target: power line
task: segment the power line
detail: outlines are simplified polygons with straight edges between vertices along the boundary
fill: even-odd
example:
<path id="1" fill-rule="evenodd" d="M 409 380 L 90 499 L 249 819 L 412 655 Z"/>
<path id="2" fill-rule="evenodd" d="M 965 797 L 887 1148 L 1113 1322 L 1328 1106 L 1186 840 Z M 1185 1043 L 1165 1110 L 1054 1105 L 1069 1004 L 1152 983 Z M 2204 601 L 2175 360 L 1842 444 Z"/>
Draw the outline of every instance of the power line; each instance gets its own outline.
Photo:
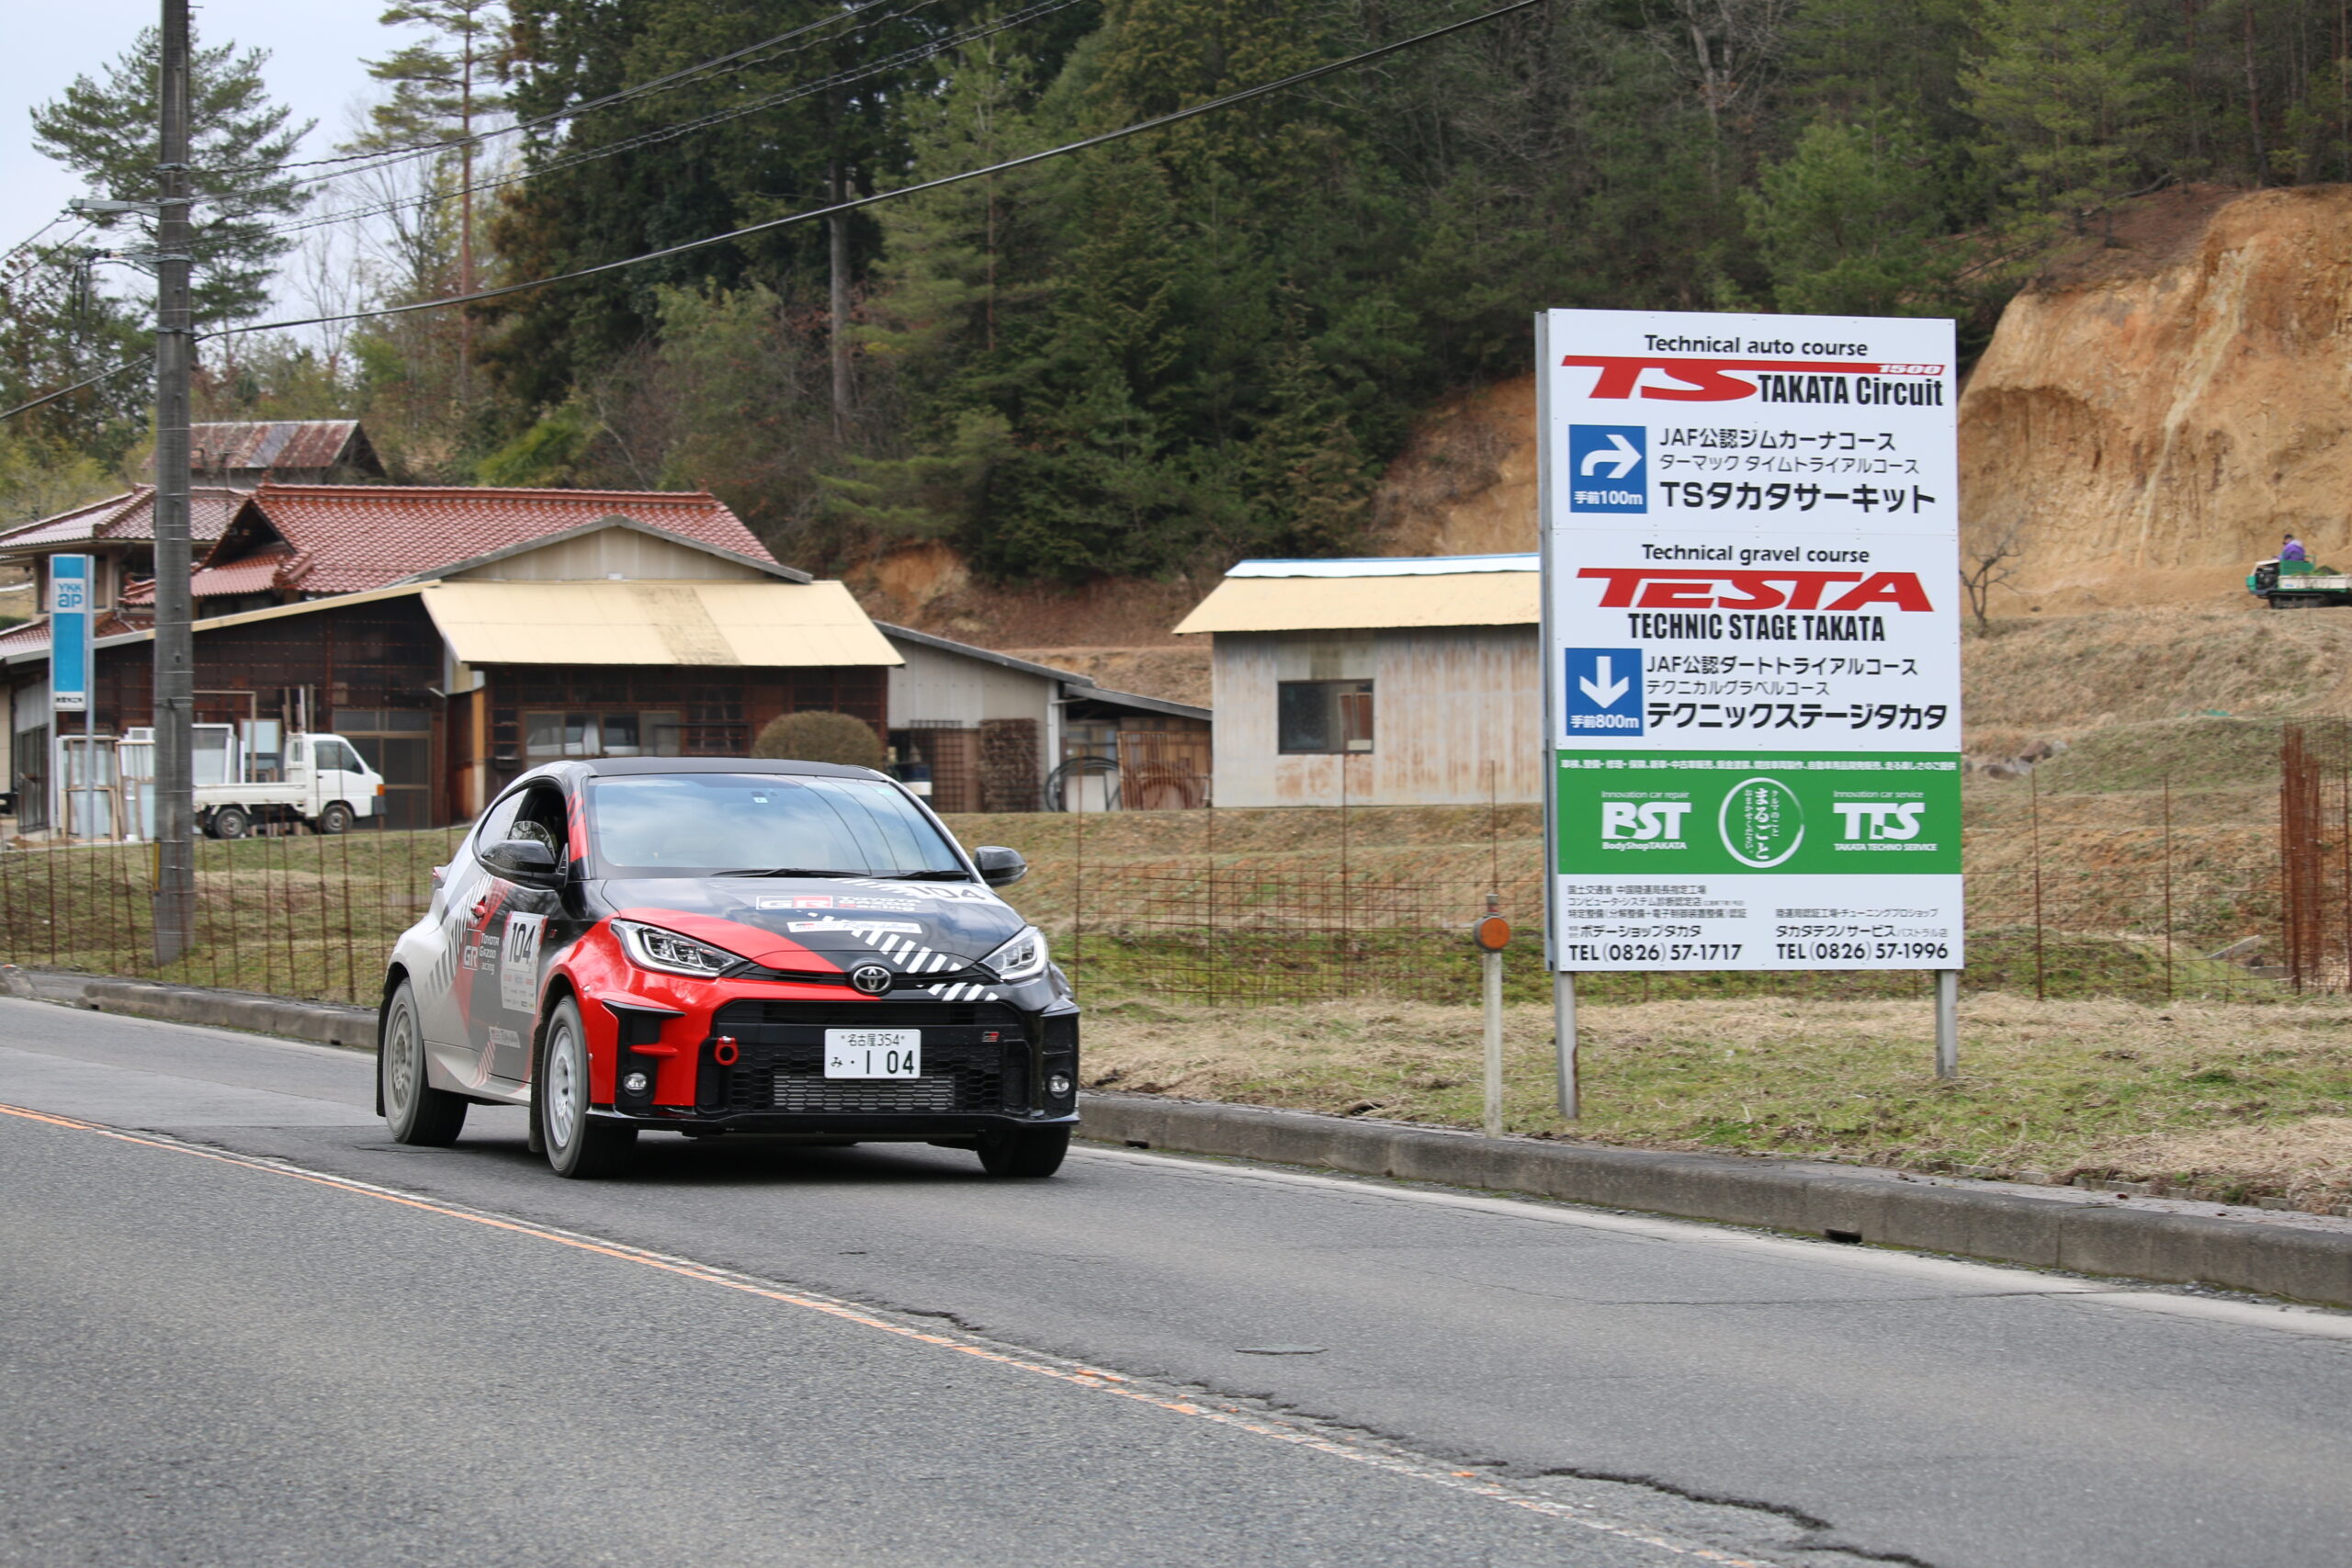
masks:
<path id="1" fill-rule="evenodd" d="M 1499 7 L 1398 40 L 1159 116 L 999 163 L 689 241 L 639 254 L 529 281 L 395 306 L 220 328 L 196 335 L 203 341 L 256 333 L 377 319 L 491 300 L 668 258 L 704 248 L 1021 168 L 1179 123 L 1343 72 L 1547 3 L 1544 0 L 1513 0 Z M 129 358 L 80 382 L 0 412 L 2 422 L 103 381 L 143 361 Z"/>
<path id="2" fill-rule="evenodd" d="M 730 108 L 641 132 L 613 143 L 569 154 L 448 191 L 431 191 L 272 227 L 275 234 L 288 235 L 397 212 L 405 209 L 438 206 L 677 138 L 938 56 L 944 52 L 1080 4 L 1082 0 L 1040 0 L 1035 4 L 959 33 L 913 47 L 874 62 L 839 72 L 831 76 L 770 94 Z"/>
<path id="3" fill-rule="evenodd" d="M 249 165 L 222 170 L 218 173 L 271 172 L 355 164 L 367 165 L 298 181 L 302 187 L 313 188 L 339 179 L 458 150 L 469 141 L 477 145 L 491 139 L 532 131 L 582 117 L 590 113 L 707 78 L 724 69 L 741 70 L 761 62 L 750 57 L 769 52 L 808 34 L 857 19 L 891 0 L 865 0 L 846 10 L 695 64 L 514 124 L 479 132 L 469 138 L 414 143 L 403 147 L 368 150 L 276 165 Z M 903 11 L 880 17 L 877 21 L 899 20 L 941 1 L 918 0 Z"/>

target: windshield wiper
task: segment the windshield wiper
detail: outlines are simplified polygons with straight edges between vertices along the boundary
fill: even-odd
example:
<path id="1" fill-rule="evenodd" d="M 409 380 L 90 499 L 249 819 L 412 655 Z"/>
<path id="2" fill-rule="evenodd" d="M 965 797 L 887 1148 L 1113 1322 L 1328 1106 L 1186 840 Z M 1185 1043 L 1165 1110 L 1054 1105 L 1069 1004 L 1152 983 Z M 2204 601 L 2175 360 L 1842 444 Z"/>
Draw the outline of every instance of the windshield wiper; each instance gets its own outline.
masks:
<path id="1" fill-rule="evenodd" d="M 972 880 L 967 874 L 960 870 L 928 869 L 874 873 L 869 874 L 878 880 L 953 881 L 963 882 Z"/>
<path id="2" fill-rule="evenodd" d="M 773 868 L 744 868 L 718 871 L 707 874 L 714 876 L 844 878 L 866 875 L 871 874 L 850 871 L 791 867 Z"/>

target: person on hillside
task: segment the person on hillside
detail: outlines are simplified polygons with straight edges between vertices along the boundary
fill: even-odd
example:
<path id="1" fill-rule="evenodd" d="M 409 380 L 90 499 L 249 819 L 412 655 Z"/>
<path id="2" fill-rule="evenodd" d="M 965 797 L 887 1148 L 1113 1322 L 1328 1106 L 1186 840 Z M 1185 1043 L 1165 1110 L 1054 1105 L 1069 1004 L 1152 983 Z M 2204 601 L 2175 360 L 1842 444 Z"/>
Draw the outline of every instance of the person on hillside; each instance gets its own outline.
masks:
<path id="1" fill-rule="evenodd" d="M 2285 536 L 2278 556 L 2279 561 L 2307 561 L 2308 558 L 2304 546 L 2290 533 Z"/>

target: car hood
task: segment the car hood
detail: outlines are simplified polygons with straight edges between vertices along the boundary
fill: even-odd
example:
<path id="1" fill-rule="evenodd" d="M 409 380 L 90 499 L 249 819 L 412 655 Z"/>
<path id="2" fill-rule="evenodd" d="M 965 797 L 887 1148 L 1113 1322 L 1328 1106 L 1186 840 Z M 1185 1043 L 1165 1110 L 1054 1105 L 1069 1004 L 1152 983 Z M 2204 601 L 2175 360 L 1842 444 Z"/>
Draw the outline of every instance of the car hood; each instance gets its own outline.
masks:
<path id="1" fill-rule="evenodd" d="M 755 878 L 608 879 L 596 888 L 610 915 L 673 927 L 771 967 L 787 970 L 805 967 L 804 955 L 816 954 L 839 969 L 878 957 L 898 970 L 916 971 L 934 958 L 968 962 L 984 958 L 1023 929 L 1024 922 L 993 890 L 976 883 L 898 882 L 886 879 Z"/>

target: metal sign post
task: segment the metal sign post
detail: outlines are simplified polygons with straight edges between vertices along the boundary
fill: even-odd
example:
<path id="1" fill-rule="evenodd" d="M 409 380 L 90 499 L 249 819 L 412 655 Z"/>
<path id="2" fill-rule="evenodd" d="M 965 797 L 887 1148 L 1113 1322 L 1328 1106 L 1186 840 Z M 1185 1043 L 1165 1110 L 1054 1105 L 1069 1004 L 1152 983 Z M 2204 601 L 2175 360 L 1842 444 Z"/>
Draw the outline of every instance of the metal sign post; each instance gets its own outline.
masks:
<path id="1" fill-rule="evenodd" d="M 52 819 L 60 835 L 71 838 L 68 750 L 64 719 L 68 715 L 80 714 L 84 727 L 85 784 L 94 750 L 91 740 L 94 705 L 90 692 L 92 670 L 91 601 L 93 558 L 76 554 L 50 557 L 47 612 L 50 617 L 52 776 L 51 801 Z"/>
<path id="2" fill-rule="evenodd" d="M 1956 414 L 1952 323 L 1941 321 L 1555 310 L 1537 317 L 1546 716 L 1547 953 L 1556 976 L 1563 1112 L 1575 1106 L 1574 971 L 1959 969 L 1962 963 Z M 1946 1005 L 1939 1066 L 1957 1059 Z"/>

